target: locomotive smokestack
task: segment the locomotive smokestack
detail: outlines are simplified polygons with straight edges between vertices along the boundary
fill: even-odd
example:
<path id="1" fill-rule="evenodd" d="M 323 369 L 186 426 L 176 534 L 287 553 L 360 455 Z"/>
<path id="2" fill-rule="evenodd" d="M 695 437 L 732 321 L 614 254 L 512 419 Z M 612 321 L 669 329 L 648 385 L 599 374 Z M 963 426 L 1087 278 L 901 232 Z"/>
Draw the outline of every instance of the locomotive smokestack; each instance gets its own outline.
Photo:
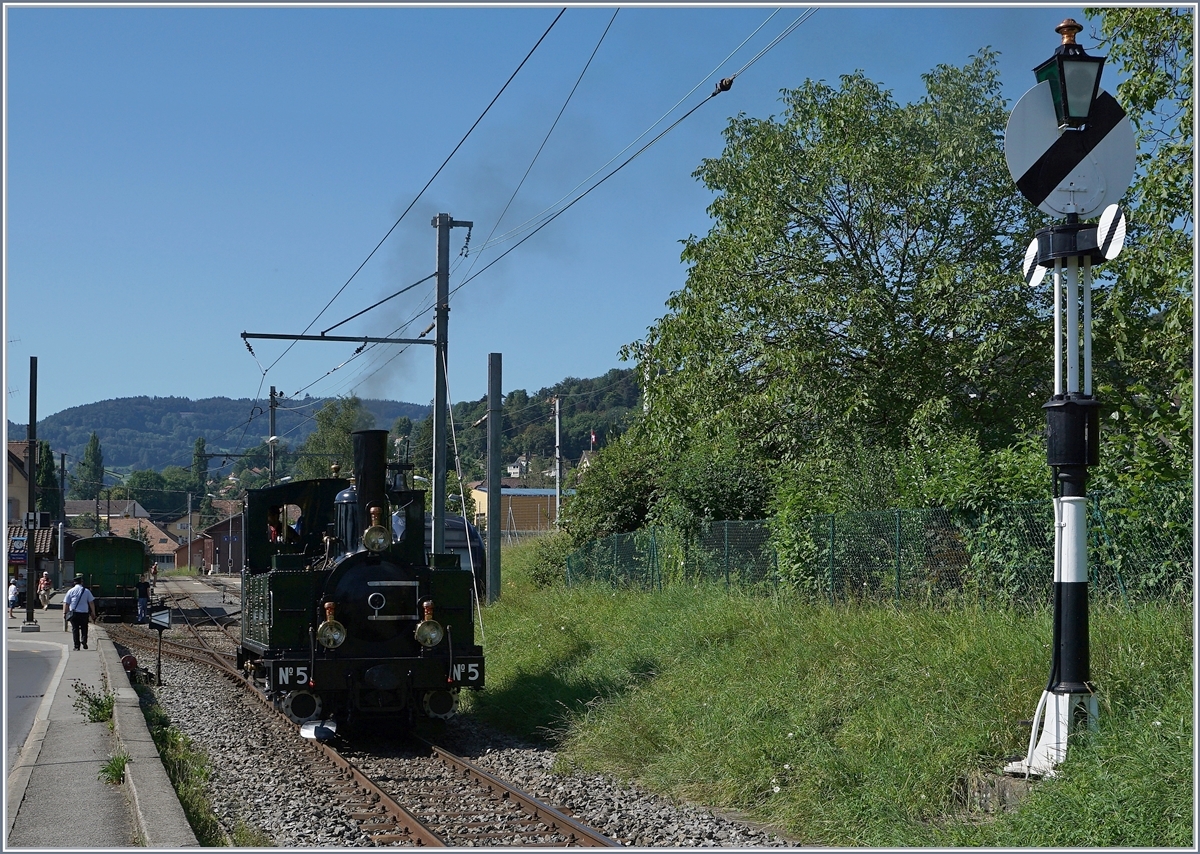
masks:
<path id="1" fill-rule="evenodd" d="M 386 518 L 387 513 L 386 482 L 387 444 L 388 430 L 363 430 L 352 432 L 357 496 L 358 517 L 364 527 L 370 523 L 370 506 L 377 506 L 383 509 Z"/>

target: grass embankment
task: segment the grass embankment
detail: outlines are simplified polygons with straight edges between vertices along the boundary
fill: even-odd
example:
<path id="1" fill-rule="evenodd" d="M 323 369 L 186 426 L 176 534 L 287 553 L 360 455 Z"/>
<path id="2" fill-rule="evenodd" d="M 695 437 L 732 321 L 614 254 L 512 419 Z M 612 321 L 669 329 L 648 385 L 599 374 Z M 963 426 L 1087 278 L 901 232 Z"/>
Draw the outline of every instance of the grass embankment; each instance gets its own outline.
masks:
<path id="1" fill-rule="evenodd" d="M 1040 782 L 1015 810 L 986 820 L 966 810 L 963 780 L 996 772 L 1008 757 L 1026 753 L 1031 718 L 1050 662 L 1051 616 L 1001 610 L 810 606 L 793 600 L 752 598 L 721 590 L 680 588 L 650 593 L 606 589 L 536 589 L 528 583 L 526 549 L 505 552 L 503 598 L 484 612 L 489 686 L 469 703 L 479 715 L 502 727 L 555 741 L 566 766 L 609 772 L 664 794 L 741 811 L 780 827 L 797 840 L 828 845 L 1185 846 L 1193 845 L 1192 611 L 1178 606 L 1094 607 L 1091 614 L 1092 676 L 1099 689 L 1100 728 L 1074 742 L 1057 778 Z"/>

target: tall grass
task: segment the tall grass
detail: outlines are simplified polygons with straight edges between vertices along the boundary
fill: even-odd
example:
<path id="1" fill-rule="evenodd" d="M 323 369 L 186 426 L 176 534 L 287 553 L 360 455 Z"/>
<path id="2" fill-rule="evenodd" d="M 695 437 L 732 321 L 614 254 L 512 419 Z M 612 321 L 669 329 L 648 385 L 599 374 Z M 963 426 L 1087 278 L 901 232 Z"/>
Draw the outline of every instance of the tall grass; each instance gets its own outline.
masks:
<path id="1" fill-rule="evenodd" d="M 500 726 L 557 742 L 563 766 L 611 773 L 669 795 L 742 811 L 780 827 L 797 840 L 828 845 L 1190 845 L 1192 841 L 1192 613 L 1175 605 L 1092 610 L 1092 674 L 1100 696 L 1100 732 L 1076 740 L 1058 778 L 1040 783 L 1015 811 L 985 822 L 967 813 L 963 780 L 996 772 L 1009 756 L 1025 754 L 1029 735 L 1027 724 L 1045 682 L 1050 659 L 1050 615 L 1002 609 L 895 609 L 889 606 L 829 607 L 782 598 L 753 598 L 716 587 L 678 587 L 647 593 L 598 587 L 537 589 L 521 577 L 527 556 L 518 548 L 505 553 L 503 597 L 485 612 L 489 687 L 470 701 L 477 713 Z"/>

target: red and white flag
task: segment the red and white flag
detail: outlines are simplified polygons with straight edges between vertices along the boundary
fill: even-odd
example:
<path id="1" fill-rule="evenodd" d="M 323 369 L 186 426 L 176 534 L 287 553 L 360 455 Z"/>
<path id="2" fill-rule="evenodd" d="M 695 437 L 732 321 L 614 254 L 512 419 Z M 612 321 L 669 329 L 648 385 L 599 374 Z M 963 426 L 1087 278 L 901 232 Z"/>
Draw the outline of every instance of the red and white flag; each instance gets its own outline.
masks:
<path id="1" fill-rule="evenodd" d="M 596 435 L 593 428 L 591 431 L 591 447 L 593 451 L 596 443 Z"/>

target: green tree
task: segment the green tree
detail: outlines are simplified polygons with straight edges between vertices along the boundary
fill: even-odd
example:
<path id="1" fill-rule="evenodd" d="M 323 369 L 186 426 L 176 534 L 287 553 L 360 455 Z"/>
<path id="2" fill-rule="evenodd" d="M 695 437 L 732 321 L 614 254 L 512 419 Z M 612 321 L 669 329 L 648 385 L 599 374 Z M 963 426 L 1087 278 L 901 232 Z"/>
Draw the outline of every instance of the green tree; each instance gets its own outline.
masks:
<path id="1" fill-rule="evenodd" d="M 805 459 L 820 436 L 903 447 L 911 418 L 926 400 L 945 398 L 949 423 L 976 432 L 985 447 L 1003 447 L 1028 419 L 1030 391 L 1046 397 L 1044 293 L 1023 287 L 1013 263 L 1032 234 L 1034 212 L 1017 194 L 999 145 L 1008 117 L 992 52 L 984 49 L 963 68 L 940 66 L 924 76 L 926 96 L 905 106 L 860 73 L 843 76 L 839 88 L 814 80 L 785 93 L 782 118 L 730 120 L 722 157 L 704 161 L 696 174 L 717 197 L 708 210 L 715 223 L 706 237 L 687 239 L 682 259 L 690 265 L 686 287 L 668 299 L 669 314 L 622 354 L 638 360 L 646 381 L 650 430 L 670 454 L 701 425 L 705 436 L 731 429 L 747 449 L 781 461 Z"/>
<path id="2" fill-rule="evenodd" d="M 54 454 L 48 441 L 39 440 L 35 479 L 37 494 L 37 509 L 49 513 L 52 520 L 56 521 L 63 518 L 63 504 Z"/>
<path id="3" fill-rule="evenodd" d="M 162 470 L 163 486 L 164 491 L 162 501 L 164 512 L 174 512 L 185 513 L 187 506 L 187 495 L 194 485 L 194 477 L 191 470 L 180 466 L 167 466 Z"/>
<path id="4" fill-rule="evenodd" d="M 395 420 L 390 432 L 394 435 L 401 438 L 406 438 L 412 433 L 413 425 L 412 419 L 406 416 L 401 416 Z"/>
<path id="5" fill-rule="evenodd" d="M 303 478 L 329 477 L 329 466 L 335 461 L 340 463 L 343 476 L 349 475 L 353 467 L 353 446 L 351 433 L 357 430 L 370 429 L 374 423 L 374 416 L 363 408 L 361 401 L 356 395 L 329 401 L 315 415 L 317 427 L 304 444 L 304 453 L 314 456 L 302 456 L 297 468 Z"/>
<path id="6" fill-rule="evenodd" d="M 192 472 L 193 482 L 189 490 L 198 496 L 203 496 L 207 493 L 208 463 L 209 458 L 206 452 L 206 442 L 204 437 L 199 437 L 195 440 L 193 453 Z"/>
<path id="7" fill-rule="evenodd" d="M 152 470 L 139 470 L 130 473 L 125 480 L 125 487 L 128 491 L 129 496 L 138 502 L 147 510 L 154 513 L 161 512 L 171 506 L 173 502 L 166 500 L 165 480 L 162 474 Z"/>
<path id="8" fill-rule="evenodd" d="M 1095 303 L 1096 387 L 1106 410 L 1102 447 L 1104 474 L 1127 486 L 1149 479 L 1189 479 L 1192 470 L 1193 328 L 1194 155 L 1193 10 L 1188 8 L 1140 7 L 1084 10 L 1090 18 L 1098 18 L 1104 41 L 1096 48 L 1128 76 L 1116 88 L 1116 96 L 1133 123 L 1138 146 L 1136 176 L 1125 198 L 1129 208 L 1127 241 L 1121 254 L 1102 268 L 1109 282 Z"/>
<path id="9" fill-rule="evenodd" d="M 70 477 L 69 497 L 78 500 L 97 499 L 104 485 L 104 473 L 102 448 L 97 434 L 92 432 L 81 459 Z"/>
<path id="10" fill-rule="evenodd" d="M 659 480 L 658 459 L 644 434 L 635 427 L 595 455 L 591 464 L 580 477 L 576 494 L 562 507 L 562 525 L 578 544 L 613 534 L 630 532 L 644 526 L 658 498 Z"/>

